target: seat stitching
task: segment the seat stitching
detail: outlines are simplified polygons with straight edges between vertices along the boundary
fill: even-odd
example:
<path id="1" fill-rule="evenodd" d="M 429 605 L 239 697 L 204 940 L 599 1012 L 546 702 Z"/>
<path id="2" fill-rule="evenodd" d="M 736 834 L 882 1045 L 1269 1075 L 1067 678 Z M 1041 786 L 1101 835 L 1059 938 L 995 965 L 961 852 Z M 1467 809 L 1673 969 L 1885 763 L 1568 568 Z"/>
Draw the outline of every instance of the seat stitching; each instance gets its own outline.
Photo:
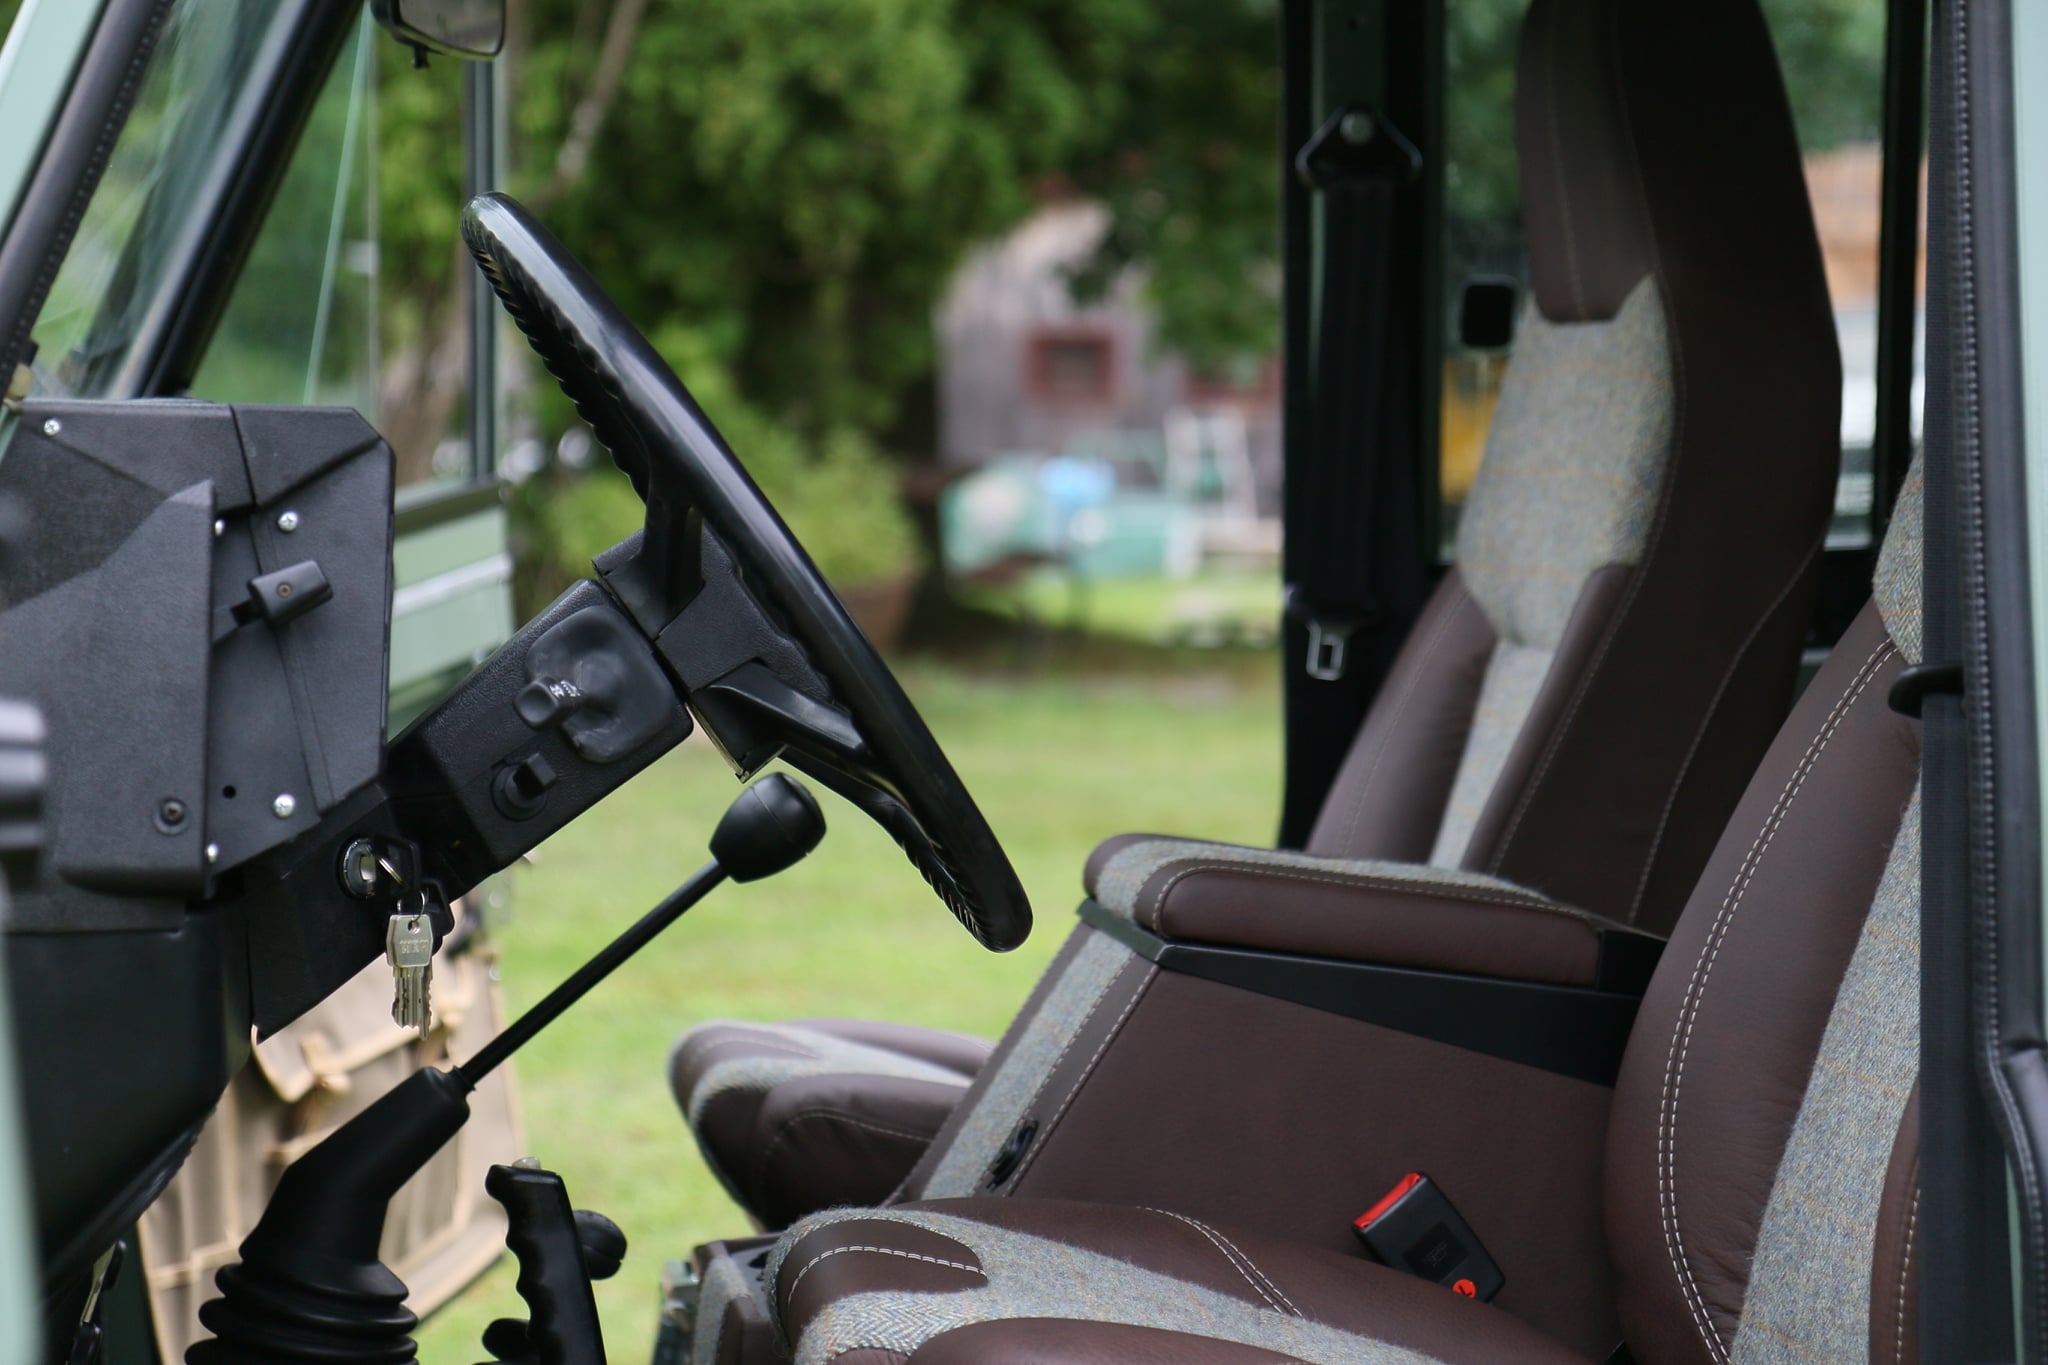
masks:
<path id="1" fill-rule="evenodd" d="M 808 1119 L 833 1118 L 845 1125 L 895 1137 L 928 1143 L 934 1134 L 893 1127 L 874 1122 L 841 1109 L 828 1106 L 817 1106 L 799 1111 L 781 1124 L 772 1140 L 762 1148 L 752 1165 L 753 1182 L 758 1187 L 766 1172 L 773 1153 L 789 1139 L 798 1124 Z"/>
<path id="2" fill-rule="evenodd" d="M 1162 934 L 1163 905 L 1173 888 L 1185 878 L 1205 872 L 1245 873 L 1259 878 L 1334 886 L 1340 889 L 1412 894 L 1428 898 L 1538 911 L 1587 924 L 1594 918 L 1588 912 L 1533 897 L 1523 899 L 1498 890 L 1467 889 L 1459 884 L 1350 876 L 1232 862 L 1205 862 L 1188 865 L 1163 884 L 1151 903 L 1150 929 Z"/>
<path id="3" fill-rule="evenodd" d="M 1106 990 L 1092 1002 L 1073 1032 L 1063 1043 L 1046 1070 L 1045 1079 L 1032 1097 L 1033 1106 L 1044 1088 L 1045 1083 L 1055 1074 L 1074 1044 L 1083 1034 L 1108 995 Z M 1119 972 L 1129 969 L 1127 963 Z M 1112 976 L 1111 985 L 1116 979 Z M 1041 1014 L 1045 1006 L 1041 1005 Z"/>
<path id="4" fill-rule="evenodd" d="M 1895 1319 L 1895 1363 L 1902 1365 L 1906 1358 L 1905 1339 L 1906 1307 L 1910 1264 L 1916 1229 L 1920 1189 L 1916 1186 L 1910 1206 L 1903 1242 Z"/>
<path id="5" fill-rule="evenodd" d="M 1631 923 L 1641 909 L 1677 799 L 1701 747 L 1706 733 L 1717 716 L 1733 678 L 1764 628 L 1776 615 L 1825 544 L 1824 532 L 1785 582 L 1772 602 L 1756 621 L 1726 668 L 1665 797 L 1663 809 L 1644 861 L 1641 875 L 1626 912 Z"/>
<path id="6" fill-rule="evenodd" d="M 1048 1146 L 1050 1137 L 1070 1105 L 1158 973 L 1157 965 L 1152 965 L 1137 984 L 1126 1004 L 1072 1084 L 1048 1123 L 1042 1129 L 1010 1181 L 1010 1189 L 1014 1192 L 1041 1152 Z M 1048 1071 L 1048 1080 L 1053 1072 Z"/>
<path id="7" fill-rule="evenodd" d="M 1203 1230 L 1219 1240 L 1242 1260 L 1246 1267 L 1263 1282 L 1280 1301 L 1287 1311 L 1298 1317 L 1306 1317 L 1280 1288 L 1275 1280 L 1255 1264 L 1247 1253 L 1243 1252 L 1227 1235 L 1206 1225 L 1197 1223 Z"/>
<path id="8" fill-rule="evenodd" d="M 1368 769 L 1354 794 L 1350 818 L 1346 825 L 1345 846 L 1354 847 L 1364 810 L 1365 803 L 1399 722 L 1405 714 L 1427 664 L 1433 660 L 1453 618 L 1461 613 L 1457 607 L 1445 611 L 1433 631 L 1414 669 L 1406 679 Z M 1466 602 L 1472 600 L 1466 592 Z"/>
<path id="9" fill-rule="evenodd" d="M 969 1104 L 980 1100 L 988 1088 L 984 1082 L 995 1073 L 1000 1065 L 1007 1065 L 1012 1054 L 1002 1052 L 1002 1044 L 998 1043 L 975 1074 L 967 1079 L 967 1088 L 960 1103 L 932 1139 L 932 1148 L 938 1148 L 938 1138 L 947 1135 L 947 1129 Z M 912 1180 L 922 1176 L 920 1187 L 930 1182 L 932 1172 L 924 1169 L 927 1160 L 937 1161 L 943 1158 L 944 1151 L 936 1153 L 929 1149 L 891 1193 L 886 1203 L 893 1204 L 911 1196 L 907 1193 Z M 1039 996 L 1040 990 L 1050 992 L 1050 982 L 1056 972 L 1071 964 L 1071 959 L 1063 963 L 1059 951 L 1041 971 L 1022 1009 L 1029 1009 L 1034 999 L 1038 999 L 1038 1009 L 1029 1016 L 1034 1019 L 1044 1006 L 1044 998 Z M 948 1139 L 948 1149 L 958 1136 L 956 1130 Z M 1025 1014 L 1021 1009 L 1016 1022 L 1024 1022 Z M 1094 1007 L 1088 1012 L 1091 1018 Z"/>
<path id="10" fill-rule="evenodd" d="M 850 1252 L 857 1252 L 890 1255 L 958 1270 L 986 1278 L 986 1273 L 981 1267 L 939 1257 L 894 1248 L 870 1245 L 850 1245 L 828 1249 L 816 1255 L 799 1270 L 783 1297 L 786 1302 L 792 1302 L 802 1281 L 817 1265 L 833 1256 Z"/>
<path id="11" fill-rule="evenodd" d="M 1887 636 L 1867 657 L 1807 748 L 1737 870 L 1702 947 L 1687 986 L 1669 1050 L 1658 1119 L 1657 1168 L 1660 1213 L 1668 1255 L 1675 1270 L 1682 1295 L 1712 1359 L 1726 1361 L 1727 1349 L 1707 1314 L 1704 1297 L 1693 1274 L 1677 1214 L 1675 1150 L 1678 1108 L 1691 1037 L 1705 990 L 1721 946 L 1760 864 L 1811 772 L 1847 714 L 1866 689 L 1895 646 Z"/>
<path id="12" fill-rule="evenodd" d="M 1025 1105 L 1022 1112 L 1026 1117 L 1036 1108 L 1038 1100 L 1043 1096 L 1045 1087 L 1056 1073 L 1071 1049 L 1074 1042 L 1084 1035 L 1093 1018 L 1109 995 L 1109 991 L 1106 987 L 1104 992 L 1096 997 L 1072 1033 L 1061 1046 L 1059 1050 L 1045 1070 L 1044 1075 L 1037 1090 L 1033 1092 L 1031 1098 Z M 1020 1178 L 1030 1163 L 1031 1158 L 1027 1156 L 1026 1160 L 1013 1174 L 1015 1178 Z M 1033 1014 L 1032 1019 L 1036 1020 L 1043 1011 L 1045 1007 L 1042 1001 L 1039 1011 Z M 1129 963 L 1119 968 L 1117 976 L 1128 970 Z M 1121 1017 L 1116 1024 L 1112 1024 L 1111 1036 L 1114 1036 L 1115 1029 L 1121 1022 Z M 1117 977 L 1113 975 L 1109 984 L 1113 986 Z M 1065 1106 L 1064 1101 L 1060 1108 L 1060 1112 L 1064 1112 Z M 967 1100 L 963 1098 L 962 1105 L 967 1104 Z M 1051 1124 L 1044 1131 L 1049 1133 Z M 931 1176 L 926 1175 L 927 1185 Z M 1141 991 L 1144 983 L 1140 982 Z M 1145 981 L 1150 979 L 1149 973 Z M 1128 1013 L 1128 1006 L 1125 1012 Z M 1092 1069 L 1092 1060 L 1090 1065 Z M 1084 1078 L 1086 1073 L 1084 1070 Z"/>
<path id="13" fill-rule="evenodd" d="M 1233 1243 L 1205 1223 L 1184 1214 L 1151 1206 L 1141 1206 L 1143 1210 L 1178 1220 L 1193 1228 L 1204 1236 L 1274 1311 L 1289 1313 L 1297 1318 L 1304 1316 L 1267 1276 Z"/>
<path id="14" fill-rule="evenodd" d="M 1879 643 L 1852 678 L 1852 686 L 1834 704 L 1819 733 L 1815 735 L 1739 867 L 1706 938 L 1687 987 L 1669 1051 L 1659 1115 L 1657 1152 L 1660 1212 L 1669 1257 L 1679 1274 L 1680 1289 L 1712 1357 L 1725 1361 L 1726 1349 L 1705 1310 L 1704 1295 L 1694 1277 L 1677 1212 L 1675 1147 L 1678 1107 L 1693 1028 L 1720 948 L 1760 864 L 1806 780 L 1851 707 L 1864 692 L 1892 646 L 1888 638 Z"/>

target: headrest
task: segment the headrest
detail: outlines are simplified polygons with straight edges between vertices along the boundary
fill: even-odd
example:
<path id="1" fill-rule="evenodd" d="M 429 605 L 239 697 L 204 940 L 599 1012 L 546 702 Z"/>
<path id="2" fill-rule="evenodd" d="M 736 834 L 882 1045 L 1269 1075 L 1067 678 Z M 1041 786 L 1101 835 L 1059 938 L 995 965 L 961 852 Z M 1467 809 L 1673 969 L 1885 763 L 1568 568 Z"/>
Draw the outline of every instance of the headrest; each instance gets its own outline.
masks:
<path id="1" fill-rule="evenodd" d="M 1650 272 L 1654 258 L 1641 181 L 1629 140 L 1608 3 L 1603 0 L 1536 0 L 1526 15 L 1518 52 L 1515 121 L 1522 207 L 1530 257 L 1532 288 L 1542 314 L 1555 323 L 1612 318 L 1635 284 Z"/>
<path id="2" fill-rule="evenodd" d="M 1755 233 L 1812 237 L 1796 140 L 1772 41 L 1754 0 L 1534 0 L 1525 19 L 1518 56 L 1516 131 L 1521 193 L 1534 294 L 1544 316 L 1556 322 L 1610 319 L 1644 275 L 1669 270 L 1671 256 L 1701 252 L 1718 261 L 1743 256 L 1739 241 Z"/>
<path id="3" fill-rule="evenodd" d="M 1922 581 L 1924 557 L 1924 473 L 1922 456 L 1916 453 L 1895 503 L 1890 523 L 1880 550 L 1873 586 L 1873 595 L 1879 614 L 1901 656 L 1911 665 L 1922 662 Z"/>

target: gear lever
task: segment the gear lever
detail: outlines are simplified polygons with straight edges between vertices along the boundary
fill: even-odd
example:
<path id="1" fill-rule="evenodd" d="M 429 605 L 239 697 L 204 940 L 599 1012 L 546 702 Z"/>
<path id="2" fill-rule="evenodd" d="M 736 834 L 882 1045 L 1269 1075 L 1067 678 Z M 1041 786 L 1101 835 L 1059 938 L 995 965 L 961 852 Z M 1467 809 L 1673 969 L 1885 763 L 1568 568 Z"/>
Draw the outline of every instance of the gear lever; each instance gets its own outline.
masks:
<path id="1" fill-rule="evenodd" d="M 404 1365 L 417 1359 L 410 1333 L 418 1320 L 404 1305 L 406 1287 L 377 1257 L 389 1199 L 468 1119 L 468 1095 L 476 1083 L 724 880 L 754 881 L 784 870 L 813 850 L 824 834 L 823 816 L 810 792 L 786 775 L 773 774 L 746 788 L 722 817 L 710 841 L 711 861 L 465 1063 L 448 1071 L 423 1068 L 336 1131 L 286 1171 L 256 1228 L 242 1244 L 240 1264 L 225 1267 L 216 1278 L 222 1295 L 201 1308 L 201 1323 L 216 1335 L 187 1351 L 189 1365 L 254 1365 L 258 1362 L 323 1362 L 327 1365 Z M 561 1360 L 572 1365 L 602 1365 L 601 1341 L 565 1341 Z M 542 1306 L 528 1301 L 538 1320 Z"/>

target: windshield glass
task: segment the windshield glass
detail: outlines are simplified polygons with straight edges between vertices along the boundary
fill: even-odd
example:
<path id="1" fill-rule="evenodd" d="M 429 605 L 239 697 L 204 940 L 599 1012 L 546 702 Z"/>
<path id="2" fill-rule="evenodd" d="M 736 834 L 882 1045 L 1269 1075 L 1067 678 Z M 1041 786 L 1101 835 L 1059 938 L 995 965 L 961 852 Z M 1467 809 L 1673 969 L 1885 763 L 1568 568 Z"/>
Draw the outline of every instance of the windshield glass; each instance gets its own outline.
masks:
<path id="1" fill-rule="evenodd" d="M 221 150 L 257 108 L 256 75 L 273 67 L 268 49 L 286 38 L 288 25 L 278 22 L 283 0 L 179 0 L 168 19 L 134 107 L 36 324 L 36 389 L 45 395 L 79 397 L 127 396 L 138 377 L 130 371 L 134 343 L 153 309 L 170 306 L 159 287 L 167 266 L 183 254 L 207 221 L 194 207 L 218 201 L 221 183 L 236 170 Z"/>

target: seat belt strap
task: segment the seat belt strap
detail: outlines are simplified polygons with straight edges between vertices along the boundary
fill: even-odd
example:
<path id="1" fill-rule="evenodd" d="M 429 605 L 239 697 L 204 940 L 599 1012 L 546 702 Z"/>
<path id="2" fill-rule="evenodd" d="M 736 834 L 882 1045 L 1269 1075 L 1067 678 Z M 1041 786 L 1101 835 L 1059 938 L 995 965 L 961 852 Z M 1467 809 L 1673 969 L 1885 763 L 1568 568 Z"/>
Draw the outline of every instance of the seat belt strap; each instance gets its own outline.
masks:
<path id="1" fill-rule="evenodd" d="M 1421 153 L 1397 128 L 1366 106 L 1350 106 L 1333 114 L 1296 156 L 1296 173 L 1323 201 L 1323 284 L 1318 300 L 1311 411 L 1313 461 L 1287 475 L 1310 484 L 1304 505 L 1355 512 L 1318 517 L 1287 529 L 1298 542 L 1285 598 L 1285 612 L 1307 625 L 1309 642 L 1303 669 L 1314 680 L 1334 682 L 1345 676 L 1349 638 L 1377 618 L 1372 559 L 1363 531 L 1374 498 L 1378 467 L 1371 444 L 1375 417 L 1383 403 L 1394 215 L 1398 189 L 1414 180 L 1421 170 Z"/>

